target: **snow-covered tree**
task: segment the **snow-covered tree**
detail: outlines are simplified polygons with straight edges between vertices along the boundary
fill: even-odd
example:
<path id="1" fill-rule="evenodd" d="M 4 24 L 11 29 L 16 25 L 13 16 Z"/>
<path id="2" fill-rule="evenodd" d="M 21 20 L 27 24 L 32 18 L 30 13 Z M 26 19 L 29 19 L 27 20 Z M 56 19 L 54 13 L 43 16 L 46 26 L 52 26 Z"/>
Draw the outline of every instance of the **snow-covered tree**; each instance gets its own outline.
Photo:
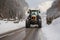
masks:
<path id="1" fill-rule="evenodd" d="M 57 18 L 60 17 L 60 0 L 55 0 L 52 5 L 52 7 L 48 9 L 46 15 L 47 13 L 47 21 L 50 20 L 48 21 L 52 21 L 52 20 Z"/>
<path id="2" fill-rule="evenodd" d="M 28 8 L 28 4 L 24 1 L 26 0 L 0 0 L 0 13 L 1 17 L 9 19 L 10 18 L 16 19 L 14 18 L 18 17 L 19 21 L 22 17 L 23 18 L 24 15 L 27 8 Z"/>

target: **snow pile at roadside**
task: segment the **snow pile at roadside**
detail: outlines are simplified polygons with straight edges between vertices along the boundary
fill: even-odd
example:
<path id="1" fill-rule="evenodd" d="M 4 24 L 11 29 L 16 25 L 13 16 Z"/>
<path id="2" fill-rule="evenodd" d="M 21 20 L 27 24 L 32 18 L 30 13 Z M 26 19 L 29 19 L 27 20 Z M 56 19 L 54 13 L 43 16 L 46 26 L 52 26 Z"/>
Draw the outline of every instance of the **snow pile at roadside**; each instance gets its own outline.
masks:
<path id="1" fill-rule="evenodd" d="M 0 34 L 8 32 L 14 30 L 21 28 L 25 26 L 25 21 L 21 21 L 18 23 L 14 23 L 10 21 L 7 22 L 7 21 L 0 20 Z"/>
<path id="2" fill-rule="evenodd" d="M 42 29 L 44 36 L 46 39 L 47 40 L 60 40 L 60 18 L 58 18 L 54 20 L 51 25 L 48 25 L 46 23 Z"/>

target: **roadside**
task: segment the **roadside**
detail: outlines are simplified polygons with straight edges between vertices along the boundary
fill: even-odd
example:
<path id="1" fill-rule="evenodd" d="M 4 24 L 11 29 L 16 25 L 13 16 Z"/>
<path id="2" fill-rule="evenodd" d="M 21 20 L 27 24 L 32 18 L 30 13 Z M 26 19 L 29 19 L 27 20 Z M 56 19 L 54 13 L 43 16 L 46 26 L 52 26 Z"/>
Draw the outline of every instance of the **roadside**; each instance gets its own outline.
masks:
<path id="1" fill-rule="evenodd" d="M 25 26 L 25 21 L 24 20 L 19 22 L 20 23 L 14 23 L 10 21 L 7 22 L 7 21 L 0 20 L 0 35 L 11 31 L 19 29 Z"/>

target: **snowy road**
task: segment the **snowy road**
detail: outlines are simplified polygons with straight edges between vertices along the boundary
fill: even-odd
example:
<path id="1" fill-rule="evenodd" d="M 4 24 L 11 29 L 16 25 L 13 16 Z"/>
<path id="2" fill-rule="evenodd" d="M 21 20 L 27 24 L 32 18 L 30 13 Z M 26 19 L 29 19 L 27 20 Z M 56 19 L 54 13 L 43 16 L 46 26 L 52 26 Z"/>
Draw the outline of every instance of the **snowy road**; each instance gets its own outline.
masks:
<path id="1" fill-rule="evenodd" d="M 35 28 L 23 28 L 23 29 L 15 31 L 12 33 L 11 33 L 8 35 L 2 38 L 0 38 L 0 40 L 41 40 L 42 34 L 42 33 L 41 29 Z"/>

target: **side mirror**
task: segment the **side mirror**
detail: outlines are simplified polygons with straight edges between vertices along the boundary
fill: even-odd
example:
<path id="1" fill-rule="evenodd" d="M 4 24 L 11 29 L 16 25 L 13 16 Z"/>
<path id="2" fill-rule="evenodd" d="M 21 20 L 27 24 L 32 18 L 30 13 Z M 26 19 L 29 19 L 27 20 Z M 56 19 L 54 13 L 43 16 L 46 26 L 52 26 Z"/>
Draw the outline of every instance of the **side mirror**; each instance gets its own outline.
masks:
<path id="1" fill-rule="evenodd" d="M 29 10 L 28 13 L 30 13 Z"/>
<path id="2" fill-rule="evenodd" d="M 27 13 L 29 14 L 30 12 L 30 8 Z"/>
<path id="3" fill-rule="evenodd" d="M 29 11 L 26 13 L 30 13 L 30 8 Z"/>

